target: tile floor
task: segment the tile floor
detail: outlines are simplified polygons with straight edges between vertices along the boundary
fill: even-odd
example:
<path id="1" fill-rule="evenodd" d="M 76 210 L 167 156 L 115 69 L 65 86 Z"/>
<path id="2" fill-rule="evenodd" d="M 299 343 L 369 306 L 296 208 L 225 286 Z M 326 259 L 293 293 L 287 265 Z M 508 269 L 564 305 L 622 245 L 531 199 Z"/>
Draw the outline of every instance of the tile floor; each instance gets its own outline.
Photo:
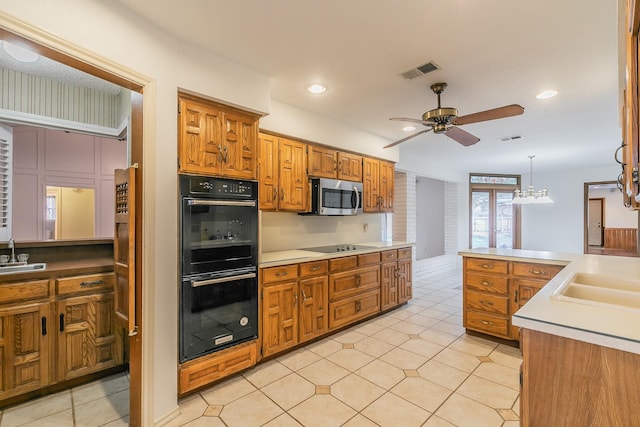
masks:
<path id="1" fill-rule="evenodd" d="M 322 427 L 391 426 L 395 427 L 428 426 L 518 426 L 520 350 L 464 334 L 461 313 L 461 271 L 454 270 L 414 282 L 414 298 L 406 305 L 392 312 L 262 364 L 250 370 L 180 401 L 180 415 L 167 426 L 287 427 L 292 426 Z M 120 375 L 6 410 L 0 414 L 0 427 L 24 425 L 33 426 L 114 426 L 127 424 L 128 381 L 126 375 Z"/>

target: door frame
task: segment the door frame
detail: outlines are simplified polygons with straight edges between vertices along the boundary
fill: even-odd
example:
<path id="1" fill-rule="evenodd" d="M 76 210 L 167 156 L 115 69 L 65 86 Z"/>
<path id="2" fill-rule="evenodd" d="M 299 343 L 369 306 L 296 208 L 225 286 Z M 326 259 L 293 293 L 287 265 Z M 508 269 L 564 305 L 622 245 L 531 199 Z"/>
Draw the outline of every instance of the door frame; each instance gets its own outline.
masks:
<path id="1" fill-rule="evenodd" d="M 148 78 L 116 63 L 40 29 L 4 14 L 0 13 L 0 38 L 29 48 L 41 55 L 123 87 L 132 91 L 131 118 L 130 164 L 137 163 L 136 176 L 139 190 L 136 194 L 136 203 L 138 207 L 135 217 L 136 247 L 135 253 L 136 259 L 135 270 L 136 284 L 136 324 L 138 328 L 138 334 L 130 338 L 129 380 L 130 384 L 130 425 L 137 426 L 153 423 L 153 408 L 149 403 L 149 397 L 143 400 L 143 378 L 150 378 L 151 366 L 143 366 L 143 334 L 144 328 L 143 295 L 143 261 L 145 254 L 142 247 L 143 229 L 143 146 L 151 146 L 153 131 L 149 124 L 154 120 L 143 121 L 143 115 L 151 119 L 155 117 L 155 83 Z M 146 346 L 152 346 L 148 342 L 151 337 L 145 337 Z M 142 93 L 146 102 L 142 103 Z"/>
<path id="2" fill-rule="evenodd" d="M 597 182 L 585 182 L 583 189 L 583 253 L 588 254 L 589 245 L 588 242 L 588 223 L 589 201 L 589 188 L 596 185 L 617 184 L 617 181 L 599 181 Z M 604 247 L 604 212 L 603 212 L 602 223 L 602 243 Z M 603 206 L 603 211 L 604 211 L 604 204 Z"/>
<path id="3" fill-rule="evenodd" d="M 594 198 L 588 197 L 587 202 L 587 216 L 586 218 L 587 222 L 586 226 L 587 234 L 585 237 L 587 241 L 587 246 L 593 246 L 588 244 L 589 240 L 589 223 L 588 225 L 589 217 L 589 213 L 591 210 L 589 207 L 589 202 L 594 201 L 600 201 L 600 220 L 601 224 L 600 229 L 600 237 L 601 247 L 604 247 L 604 235 L 605 213 L 605 198 L 599 197 Z"/>

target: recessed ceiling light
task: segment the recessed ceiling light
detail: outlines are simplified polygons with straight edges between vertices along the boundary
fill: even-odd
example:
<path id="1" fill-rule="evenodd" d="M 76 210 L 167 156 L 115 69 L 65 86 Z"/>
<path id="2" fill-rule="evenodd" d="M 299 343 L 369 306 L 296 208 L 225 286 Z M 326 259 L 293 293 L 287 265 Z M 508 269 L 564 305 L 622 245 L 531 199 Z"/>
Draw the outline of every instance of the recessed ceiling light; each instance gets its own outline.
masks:
<path id="1" fill-rule="evenodd" d="M 12 57 L 18 61 L 28 63 L 36 61 L 39 57 L 38 54 L 22 47 L 12 44 L 6 41 L 3 41 L 3 47 L 6 52 Z"/>
<path id="2" fill-rule="evenodd" d="M 558 92 L 554 90 L 546 90 L 536 95 L 536 98 L 541 99 L 545 99 L 550 98 L 556 96 Z"/>
<path id="3" fill-rule="evenodd" d="M 406 126 L 402 128 L 403 131 L 408 132 L 412 131 L 416 129 L 416 127 L 412 126 Z"/>
<path id="4" fill-rule="evenodd" d="M 327 89 L 324 85 L 320 84 L 311 84 L 307 89 L 310 93 L 315 94 L 320 94 L 324 93 Z"/>

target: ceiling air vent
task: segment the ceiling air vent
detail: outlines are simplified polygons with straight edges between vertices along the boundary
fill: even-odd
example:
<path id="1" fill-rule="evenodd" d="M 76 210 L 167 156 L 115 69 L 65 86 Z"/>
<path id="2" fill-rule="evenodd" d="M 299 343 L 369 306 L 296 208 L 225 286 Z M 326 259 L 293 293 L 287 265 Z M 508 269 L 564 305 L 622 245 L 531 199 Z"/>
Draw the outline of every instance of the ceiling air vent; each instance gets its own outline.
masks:
<path id="1" fill-rule="evenodd" d="M 499 139 L 501 142 L 505 142 L 522 139 L 522 136 L 520 135 L 515 135 L 513 136 L 508 136 L 499 138 Z"/>
<path id="2" fill-rule="evenodd" d="M 403 78 L 408 79 L 413 79 L 415 78 L 436 70 L 440 68 L 433 62 L 431 60 L 430 62 L 420 65 L 400 74 Z"/>

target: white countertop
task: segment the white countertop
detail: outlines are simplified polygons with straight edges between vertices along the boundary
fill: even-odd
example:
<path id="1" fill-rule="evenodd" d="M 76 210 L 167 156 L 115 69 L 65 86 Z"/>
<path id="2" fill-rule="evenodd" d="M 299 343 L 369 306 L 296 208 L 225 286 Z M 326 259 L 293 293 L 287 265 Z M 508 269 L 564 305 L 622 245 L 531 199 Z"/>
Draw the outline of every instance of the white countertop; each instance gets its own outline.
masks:
<path id="1" fill-rule="evenodd" d="M 263 268 L 302 262 L 314 261 L 324 259 L 328 259 L 353 255 L 375 252 L 382 250 L 400 248 L 414 245 L 413 243 L 394 241 L 378 241 L 374 242 L 363 242 L 354 244 L 357 246 L 361 245 L 368 247 L 360 249 L 341 252 L 326 253 L 295 249 L 269 252 L 263 252 L 260 256 L 259 267 Z"/>
<path id="2" fill-rule="evenodd" d="M 536 261 L 553 264 L 566 264 L 565 268 L 552 279 L 524 306 L 513 315 L 512 323 L 516 326 L 640 354 L 640 311 L 615 305 L 594 305 L 555 299 L 550 296 L 576 273 L 591 273 L 600 274 L 615 278 L 640 281 L 640 258 L 594 255 L 572 254 L 538 251 L 494 249 L 474 249 L 458 252 L 461 256 L 503 259 L 518 261 Z"/>

